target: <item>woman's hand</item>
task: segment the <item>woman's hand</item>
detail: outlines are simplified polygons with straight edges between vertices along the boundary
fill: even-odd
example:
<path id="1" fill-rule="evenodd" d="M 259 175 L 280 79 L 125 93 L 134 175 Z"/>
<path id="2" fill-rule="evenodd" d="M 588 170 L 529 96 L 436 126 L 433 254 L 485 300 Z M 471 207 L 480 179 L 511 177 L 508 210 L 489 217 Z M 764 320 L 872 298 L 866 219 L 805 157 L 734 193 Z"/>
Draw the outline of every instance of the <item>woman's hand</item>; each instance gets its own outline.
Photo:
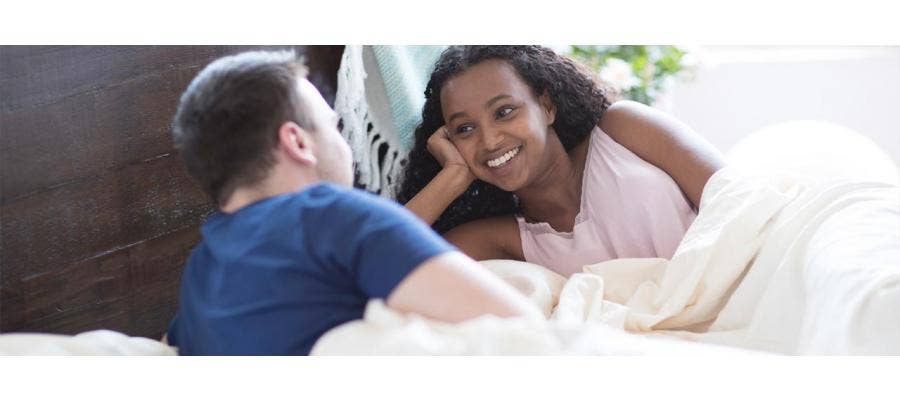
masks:
<path id="1" fill-rule="evenodd" d="M 417 194 L 406 204 L 407 208 L 417 215 L 429 225 L 433 224 L 450 204 L 459 196 L 464 193 L 476 178 L 453 143 L 447 138 L 445 129 L 442 125 L 429 138 L 427 142 L 427 149 L 442 166 L 442 170 Z"/>
<path id="2" fill-rule="evenodd" d="M 460 166 L 469 169 L 464 159 L 454 145 L 447 136 L 447 130 L 445 126 L 441 126 L 430 136 L 427 142 L 427 150 L 435 157 L 442 167 L 446 168 L 450 166 Z"/>

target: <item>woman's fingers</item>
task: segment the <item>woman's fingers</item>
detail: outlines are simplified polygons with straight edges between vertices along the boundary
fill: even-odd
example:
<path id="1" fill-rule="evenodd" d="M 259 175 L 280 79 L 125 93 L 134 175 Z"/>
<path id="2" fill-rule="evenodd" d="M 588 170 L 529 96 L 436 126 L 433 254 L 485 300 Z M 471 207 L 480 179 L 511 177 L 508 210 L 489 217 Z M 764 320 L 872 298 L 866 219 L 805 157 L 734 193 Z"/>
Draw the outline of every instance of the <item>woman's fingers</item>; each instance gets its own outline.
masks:
<path id="1" fill-rule="evenodd" d="M 453 164 L 466 165 L 464 159 L 451 141 L 447 138 L 447 134 L 445 126 L 441 126 L 430 136 L 427 145 L 428 151 L 435 157 L 442 167 L 446 167 L 448 163 Z"/>

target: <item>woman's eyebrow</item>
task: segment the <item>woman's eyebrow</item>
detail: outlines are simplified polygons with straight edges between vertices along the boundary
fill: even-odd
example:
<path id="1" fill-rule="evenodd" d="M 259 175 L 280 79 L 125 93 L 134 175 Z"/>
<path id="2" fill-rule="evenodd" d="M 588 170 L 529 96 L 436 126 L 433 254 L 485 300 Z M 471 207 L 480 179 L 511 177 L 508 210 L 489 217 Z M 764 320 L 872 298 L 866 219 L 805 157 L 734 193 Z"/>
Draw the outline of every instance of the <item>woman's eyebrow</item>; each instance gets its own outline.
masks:
<path id="1" fill-rule="evenodd" d="M 484 108 L 490 108 L 493 104 L 494 103 L 505 98 L 509 98 L 513 97 L 507 94 L 500 94 L 492 98 L 485 104 Z"/>
<path id="2" fill-rule="evenodd" d="M 466 116 L 467 115 L 465 112 L 461 111 L 453 114 L 448 118 L 446 123 L 449 124 L 453 119 Z"/>
<path id="3" fill-rule="evenodd" d="M 484 108 L 488 109 L 496 102 L 506 98 L 511 98 L 512 96 L 505 94 L 500 94 L 495 96 L 486 102 Z M 447 123 L 449 123 L 456 118 L 463 117 L 467 115 L 465 112 L 461 111 L 453 114 L 447 119 Z"/>

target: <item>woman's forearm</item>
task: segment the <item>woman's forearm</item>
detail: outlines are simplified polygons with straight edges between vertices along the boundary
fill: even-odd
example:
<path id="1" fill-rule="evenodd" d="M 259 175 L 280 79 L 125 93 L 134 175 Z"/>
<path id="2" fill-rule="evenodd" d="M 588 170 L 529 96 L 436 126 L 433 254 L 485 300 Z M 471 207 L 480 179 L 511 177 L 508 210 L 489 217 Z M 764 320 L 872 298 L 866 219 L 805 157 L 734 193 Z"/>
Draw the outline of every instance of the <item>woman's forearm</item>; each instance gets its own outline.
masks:
<path id="1" fill-rule="evenodd" d="M 464 167 L 449 167 L 443 169 L 415 196 L 404 206 L 421 218 L 426 224 L 431 225 L 435 222 L 449 205 L 468 188 L 475 177 Z"/>

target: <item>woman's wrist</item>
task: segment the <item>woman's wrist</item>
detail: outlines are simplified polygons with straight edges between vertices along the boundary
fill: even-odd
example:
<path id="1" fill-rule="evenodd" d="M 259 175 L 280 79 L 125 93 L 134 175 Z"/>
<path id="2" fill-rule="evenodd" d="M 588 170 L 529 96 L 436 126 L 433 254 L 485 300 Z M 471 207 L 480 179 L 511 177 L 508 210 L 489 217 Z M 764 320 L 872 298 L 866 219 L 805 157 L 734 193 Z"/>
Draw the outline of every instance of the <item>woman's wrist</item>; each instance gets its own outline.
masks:
<path id="1" fill-rule="evenodd" d="M 417 194 L 405 206 L 428 224 L 432 225 L 452 202 L 459 196 L 464 193 L 475 178 L 464 165 L 447 165 Z"/>
<path id="2" fill-rule="evenodd" d="M 449 187 L 448 187 L 454 194 L 454 198 L 464 193 L 475 179 L 475 177 L 468 168 L 467 166 L 452 164 L 444 167 L 438 174 L 444 176 Z"/>

